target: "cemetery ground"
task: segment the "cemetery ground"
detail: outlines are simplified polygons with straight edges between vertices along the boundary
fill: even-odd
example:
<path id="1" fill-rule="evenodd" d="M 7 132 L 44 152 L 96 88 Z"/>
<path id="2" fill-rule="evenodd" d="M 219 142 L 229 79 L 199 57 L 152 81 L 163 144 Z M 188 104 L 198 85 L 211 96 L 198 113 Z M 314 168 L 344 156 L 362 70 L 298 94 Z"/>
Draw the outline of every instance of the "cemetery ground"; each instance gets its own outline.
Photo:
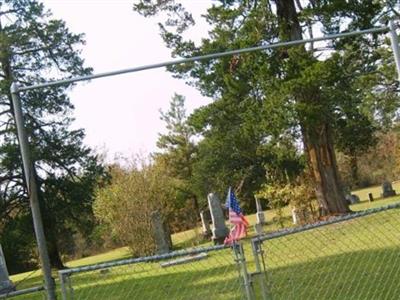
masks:
<path id="1" fill-rule="evenodd" d="M 274 299 L 290 299 L 296 295 L 296 299 L 341 299 L 345 298 L 352 299 L 384 299 L 400 293 L 399 278 L 400 218 L 400 209 L 395 209 L 388 213 L 379 213 L 353 220 L 327 226 L 296 234 L 282 237 L 264 242 L 267 259 L 269 290 L 273 292 Z M 160 261 L 123 266 L 107 270 L 107 272 L 94 271 L 72 275 L 75 299 L 128 299 L 136 297 L 142 299 L 166 299 L 165 294 L 170 299 L 210 299 L 210 290 L 215 299 L 243 299 L 236 266 L 233 262 L 232 251 L 228 249 L 208 253 L 208 257 L 200 261 L 161 269 Z M 400 201 L 400 195 L 379 200 L 380 187 L 374 187 L 353 192 L 360 197 L 361 202 L 351 206 L 353 212 L 382 206 Z M 110 261 L 129 257 L 129 249 L 121 248 L 106 253 L 68 262 L 67 267 L 74 267 Z M 11 276 L 11 280 L 16 283 L 18 289 L 41 285 L 43 280 L 39 271 L 20 274 Z M 182 249 L 188 247 L 197 239 L 200 229 L 196 229 L 174 234 L 172 238 L 175 248 Z M 268 232 L 279 229 L 278 225 L 270 223 L 277 214 L 269 209 L 266 213 L 267 224 L 263 229 Z M 245 240 L 244 247 L 250 273 L 255 268 L 249 242 Z M 292 226 L 289 207 L 283 209 L 285 226 Z M 42 293 L 16 297 L 15 299 L 43 299 Z M 255 214 L 247 216 L 251 224 L 255 224 L 256 220 Z M 374 193 L 375 202 L 368 202 L 368 193 Z M 400 192 L 400 182 L 392 184 L 395 190 Z M 379 238 L 371 233 L 379 227 Z M 254 228 L 250 226 L 249 237 L 254 236 Z M 59 289 L 58 275 L 54 274 Z M 209 241 L 200 246 L 212 245 Z"/>

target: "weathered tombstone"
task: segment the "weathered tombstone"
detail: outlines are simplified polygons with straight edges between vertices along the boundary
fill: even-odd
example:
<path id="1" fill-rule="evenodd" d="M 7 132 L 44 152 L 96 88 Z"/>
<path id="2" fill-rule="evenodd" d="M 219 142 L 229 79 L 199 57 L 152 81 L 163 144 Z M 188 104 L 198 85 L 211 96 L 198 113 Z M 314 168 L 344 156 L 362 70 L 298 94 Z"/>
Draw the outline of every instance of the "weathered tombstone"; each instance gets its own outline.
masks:
<path id="1" fill-rule="evenodd" d="M 256 223 L 254 226 L 255 231 L 257 235 L 259 235 L 263 233 L 264 232 L 263 229 L 263 225 L 259 223 Z"/>
<path id="2" fill-rule="evenodd" d="M 156 254 L 164 254 L 169 252 L 172 246 L 171 236 L 167 227 L 164 223 L 162 219 L 161 215 L 159 211 L 155 211 L 151 213 L 151 220 L 153 227 L 153 231 L 156 249 Z"/>
<path id="3" fill-rule="evenodd" d="M 263 212 L 261 204 L 258 198 L 256 196 L 255 198 L 257 211 L 256 216 L 256 224 L 259 224 L 264 225 L 266 223 L 265 218 L 264 212 Z"/>
<path id="4" fill-rule="evenodd" d="M 11 281 L 9 280 L 9 276 L 5 260 L 1 246 L 0 244 L 0 295 L 15 290 L 15 288 Z"/>
<path id="5" fill-rule="evenodd" d="M 302 209 L 294 208 L 292 210 L 292 216 L 293 224 L 296 225 L 303 225 L 310 221 L 311 217 L 312 217 L 310 211 L 306 209 Z"/>
<path id="6" fill-rule="evenodd" d="M 200 212 L 200 216 L 202 224 L 202 232 L 203 236 L 207 238 L 211 236 L 211 231 L 210 224 L 211 218 L 210 211 L 208 210 L 204 210 Z"/>
<path id="7" fill-rule="evenodd" d="M 215 245 L 216 244 L 222 244 L 229 233 L 229 231 L 225 224 L 225 220 L 224 215 L 220 201 L 217 195 L 211 192 L 208 196 L 208 203 L 211 216 L 212 224 L 213 224 L 212 229 L 212 239 Z"/>
<path id="8" fill-rule="evenodd" d="M 357 195 L 353 194 L 346 194 L 345 197 L 346 201 L 347 199 L 348 204 L 355 204 L 360 202 L 360 198 Z"/>
<path id="9" fill-rule="evenodd" d="M 374 201 L 373 194 L 371 193 L 368 194 L 369 197 L 369 201 L 372 202 Z"/>
<path id="10" fill-rule="evenodd" d="M 389 181 L 384 181 L 382 185 L 382 192 L 381 196 L 384 198 L 394 196 L 396 195 L 395 189 L 394 191 L 392 185 Z"/>
<path id="11" fill-rule="evenodd" d="M 358 195 L 352 194 L 351 197 L 352 204 L 355 204 L 360 202 L 360 199 Z"/>

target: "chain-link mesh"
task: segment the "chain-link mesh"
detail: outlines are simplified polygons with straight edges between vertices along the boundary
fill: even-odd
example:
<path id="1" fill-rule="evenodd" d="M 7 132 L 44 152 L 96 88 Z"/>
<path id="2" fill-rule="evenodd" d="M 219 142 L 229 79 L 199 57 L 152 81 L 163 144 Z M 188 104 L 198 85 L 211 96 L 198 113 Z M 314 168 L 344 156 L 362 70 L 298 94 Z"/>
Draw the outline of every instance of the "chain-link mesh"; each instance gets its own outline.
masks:
<path id="1" fill-rule="evenodd" d="M 263 260 L 265 264 L 268 289 L 271 299 L 398 299 L 400 294 L 400 208 L 389 208 L 384 210 L 378 210 L 370 214 L 361 213 L 359 217 L 352 219 L 347 216 L 337 219 L 334 223 L 312 229 L 307 227 L 290 230 L 283 234 L 273 234 L 262 238 Z"/>
<path id="2" fill-rule="evenodd" d="M 85 268 L 68 270 L 61 275 L 63 283 L 64 295 L 66 299 L 193 299 L 243 299 L 244 295 L 242 281 L 239 276 L 238 266 L 235 262 L 232 249 L 219 247 L 215 247 L 215 250 L 204 252 L 198 251 L 189 255 L 182 256 L 185 252 L 178 252 L 177 255 L 169 254 L 167 259 L 163 256 L 133 260 L 129 264 L 121 265 L 124 261 L 114 263 L 105 264 L 92 270 Z"/>
<path id="3" fill-rule="evenodd" d="M 38 278 L 41 278 L 41 274 L 40 270 L 35 270 L 28 272 L 24 273 L 13 276 L 10 277 L 12 284 L 8 287 L 0 291 L 0 299 L 8 299 L 12 298 L 16 300 L 33 299 L 44 299 L 46 298 L 43 285 L 38 285 L 40 281 Z"/>

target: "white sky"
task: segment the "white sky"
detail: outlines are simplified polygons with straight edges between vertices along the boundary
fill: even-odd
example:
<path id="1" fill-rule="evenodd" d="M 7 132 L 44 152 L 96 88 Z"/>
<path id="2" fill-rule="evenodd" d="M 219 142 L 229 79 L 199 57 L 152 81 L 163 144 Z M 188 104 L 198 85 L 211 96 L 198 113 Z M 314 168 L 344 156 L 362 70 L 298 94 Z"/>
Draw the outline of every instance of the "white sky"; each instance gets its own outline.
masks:
<path id="1" fill-rule="evenodd" d="M 163 68 L 95 80 L 88 83 L 79 83 L 70 94 L 75 110 L 76 121 L 74 127 L 84 128 L 87 134 L 85 141 L 89 146 L 108 152 L 107 159 L 112 159 L 116 154 L 130 157 L 135 153 L 155 151 L 158 133 L 164 131 L 164 125 L 160 118 L 159 108 L 166 112 L 174 92 L 184 95 L 188 112 L 199 106 L 207 104 L 209 100 L 201 96 L 197 90 L 188 86 L 182 80 L 174 79 Z M 55 18 L 63 19 L 73 33 L 86 33 L 86 43 L 82 54 L 86 61 L 86 65 L 94 68 L 94 73 L 99 73 L 171 60 L 170 50 L 165 47 L 159 35 L 157 20 L 153 18 L 146 19 L 132 10 L 134 0 L 42 0 L 45 6 L 52 11 Z M 184 0 L 183 2 L 198 19 L 210 5 L 210 0 Z M 207 34 L 207 24 L 202 20 L 198 20 L 194 30 L 189 33 L 191 38 L 196 41 Z"/>

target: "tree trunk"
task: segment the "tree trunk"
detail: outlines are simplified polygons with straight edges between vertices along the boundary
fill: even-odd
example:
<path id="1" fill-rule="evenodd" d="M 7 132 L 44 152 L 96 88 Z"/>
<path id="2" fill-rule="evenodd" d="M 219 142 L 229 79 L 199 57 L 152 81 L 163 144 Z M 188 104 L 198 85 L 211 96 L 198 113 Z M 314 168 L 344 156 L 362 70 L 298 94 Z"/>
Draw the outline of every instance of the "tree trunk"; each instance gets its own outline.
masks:
<path id="1" fill-rule="evenodd" d="M 299 121 L 302 128 L 304 147 L 307 155 L 308 163 L 313 179 L 315 185 L 316 195 L 321 208 L 328 214 L 339 214 L 346 213 L 350 211 L 343 192 L 339 177 L 330 126 L 322 117 L 317 121 L 312 124 L 306 123 L 307 120 Z M 280 31 L 281 40 L 298 40 L 302 39 L 302 30 L 298 19 L 294 0 L 275 0 Z M 308 96 L 302 95 L 294 95 L 297 102 L 301 103 L 306 106 L 312 106 L 320 97 L 318 89 L 314 89 Z M 305 52 L 305 46 L 301 46 Z"/>
<path id="2" fill-rule="evenodd" d="M 61 269 L 65 269 L 65 267 L 61 259 L 58 247 L 57 242 L 53 237 L 48 236 L 48 240 L 47 243 L 49 255 L 50 263 L 52 268 L 55 268 L 59 270 Z"/>
<path id="3" fill-rule="evenodd" d="M 307 152 L 308 163 L 314 181 L 316 194 L 320 207 L 328 214 L 339 214 L 346 213 L 350 211 L 347 203 L 345 197 L 338 172 L 337 164 L 332 139 L 331 130 L 328 124 L 324 123 L 318 128 L 309 128 L 305 129 L 303 125 L 303 138 L 306 154 Z M 317 130 L 319 131 L 316 137 Z"/>
<path id="4" fill-rule="evenodd" d="M 198 196 L 194 195 L 192 197 L 192 204 L 194 209 L 195 221 L 197 222 L 198 218 L 199 220 L 200 214 L 200 209 L 197 197 Z"/>
<path id="5" fill-rule="evenodd" d="M 355 187 L 359 187 L 360 181 L 359 183 L 358 168 L 358 160 L 357 155 L 356 153 L 352 153 L 350 156 L 350 166 L 351 172 L 352 182 Z"/>

